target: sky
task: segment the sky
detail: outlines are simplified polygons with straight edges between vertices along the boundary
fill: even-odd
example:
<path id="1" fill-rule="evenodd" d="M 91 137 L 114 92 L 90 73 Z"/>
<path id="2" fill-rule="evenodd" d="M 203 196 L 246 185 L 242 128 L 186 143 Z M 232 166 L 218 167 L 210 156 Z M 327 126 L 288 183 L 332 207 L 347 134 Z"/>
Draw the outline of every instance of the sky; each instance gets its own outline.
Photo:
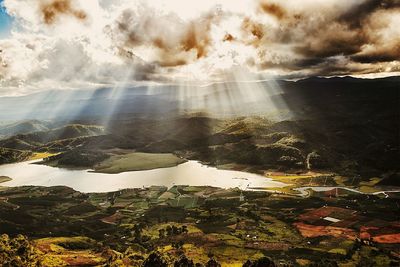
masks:
<path id="1" fill-rule="evenodd" d="M 4 38 L 4 37 L 8 36 L 9 32 L 11 28 L 11 18 L 7 13 L 4 7 L 3 6 L 3 0 L 0 0 L 0 38 Z"/>
<path id="2" fill-rule="evenodd" d="M 5 9 L 0 11 L 0 94 L 24 94 L 48 89 L 67 88 L 94 88 L 106 86 L 119 87 L 140 84 L 200 84 L 230 80 L 297 79 L 312 76 L 339 76 L 350 75 L 364 77 L 376 77 L 398 75 L 400 71 L 400 0 L 204 0 L 200 1 L 184 0 L 2 0 Z"/>

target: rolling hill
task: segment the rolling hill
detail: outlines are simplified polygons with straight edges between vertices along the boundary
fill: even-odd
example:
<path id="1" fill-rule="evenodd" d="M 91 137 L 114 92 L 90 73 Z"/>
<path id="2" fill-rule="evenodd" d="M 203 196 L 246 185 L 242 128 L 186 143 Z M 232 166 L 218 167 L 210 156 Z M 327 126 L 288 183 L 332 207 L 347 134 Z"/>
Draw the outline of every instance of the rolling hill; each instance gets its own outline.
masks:
<path id="1" fill-rule="evenodd" d="M 0 125 L 0 137 L 4 137 L 2 138 L 9 137 L 15 135 L 21 134 L 25 134 L 42 131 L 46 131 L 50 129 L 51 125 L 51 123 L 50 122 L 35 120 L 25 120 L 27 121 L 17 122 L 9 124 Z"/>

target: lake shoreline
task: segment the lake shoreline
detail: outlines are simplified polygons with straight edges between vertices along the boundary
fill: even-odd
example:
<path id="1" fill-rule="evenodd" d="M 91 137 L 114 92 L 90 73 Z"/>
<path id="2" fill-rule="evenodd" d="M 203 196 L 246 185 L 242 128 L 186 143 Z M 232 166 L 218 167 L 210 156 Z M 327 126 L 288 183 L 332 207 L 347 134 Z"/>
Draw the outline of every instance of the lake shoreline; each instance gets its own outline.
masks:
<path id="1" fill-rule="evenodd" d="M 42 186 L 67 186 L 81 192 L 110 192 L 126 188 L 139 188 L 148 187 L 154 185 L 171 187 L 179 184 L 193 186 L 209 186 L 223 188 L 237 188 L 244 190 L 252 186 L 259 187 L 284 187 L 286 184 L 278 182 L 264 176 L 246 172 L 227 170 L 220 170 L 214 167 L 207 166 L 195 161 L 188 161 L 173 167 L 139 171 L 125 172 L 117 174 L 111 174 L 97 173 L 90 169 L 80 170 L 71 170 L 38 164 L 37 161 L 32 161 L 0 166 L 0 175 L 13 175 L 14 180 L 6 182 L 1 185 L 8 186 L 23 186 L 27 185 Z"/>

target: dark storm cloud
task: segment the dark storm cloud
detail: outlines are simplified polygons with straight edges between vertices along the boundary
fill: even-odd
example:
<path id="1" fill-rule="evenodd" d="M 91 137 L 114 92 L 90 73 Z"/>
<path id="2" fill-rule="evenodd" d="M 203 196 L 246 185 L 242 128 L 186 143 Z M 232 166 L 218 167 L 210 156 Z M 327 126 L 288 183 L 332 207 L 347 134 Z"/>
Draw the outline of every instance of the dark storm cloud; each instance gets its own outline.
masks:
<path id="1" fill-rule="evenodd" d="M 267 37 L 261 42 L 257 44 L 259 48 L 267 50 L 270 43 L 274 43 L 291 46 L 295 59 L 291 58 L 281 62 L 269 62 L 267 58 L 259 67 L 265 70 L 274 66 L 279 66 L 288 70 L 297 70 L 302 69 L 321 75 L 337 75 L 345 73 L 360 73 L 379 70 L 378 67 L 371 66 L 371 64 L 393 62 L 397 65 L 400 58 L 400 38 L 389 32 L 394 21 L 389 21 L 395 13 L 400 14 L 400 0 L 368 0 L 350 3 L 339 8 L 334 5 L 319 9 L 311 7 L 302 9 L 292 8 L 282 2 L 265 0 L 260 2 L 260 9 L 265 15 L 277 19 L 279 24 L 278 30 L 270 31 L 263 26 L 260 31 L 265 32 Z M 363 67 L 359 64 L 369 64 Z"/>
<path id="2" fill-rule="evenodd" d="M 389 13 L 399 9 L 400 0 L 384 0 L 336 1 L 310 1 L 302 5 L 295 1 L 257 0 L 256 16 L 252 17 L 244 14 L 221 11 L 218 15 L 212 11 L 194 18 L 189 21 L 182 21 L 179 17 L 172 14 L 157 14 L 152 9 L 135 10 L 127 9 L 121 13 L 116 22 L 113 35 L 118 46 L 137 51 L 137 47 L 154 47 L 154 57 L 149 62 L 162 68 L 179 67 L 191 64 L 209 57 L 221 43 L 230 43 L 236 45 L 252 46 L 255 50 L 255 57 L 246 59 L 247 66 L 263 71 L 267 71 L 272 69 L 329 75 L 330 71 L 333 75 L 353 72 L 360 73 L 368 72 L 368 69 L 377 70 L 371 64 L 382 62 L 396 62 L 399 57 L 399 41 L 395 41 L 393 37 L 382 36 L 387 27 L 385 19 L 391 16 Z M 213 39 L 213 30 L 221 26 L 220 22 L 224 19 L 234 17 L 241 19 L 239 33 L 223 29 L 224 34 L 217 40 Z M 392 40 L 384 40 L 386 46 L 382 48 L 382 38 L 388 38 Z M 270 24 L 265 18 L 275 21 L 276 25 Z M 375 15 L 380 12 L 379 16 Z"/>
<path id="3" fill-rule="evenodd" d="M 349 29 L 348 25 L 347 25 L 335 22 L 315 30 L 314 32 L 309 32 L 307 38 L 300 44 L 295 47 L 295 51 L 300 54 L 307 57 L 316 57 L 325 58 L 338 55 L 351 55 L 361 51 L 361 47 L 367 42 L 367 37 L 363 31 Z"/>
<path id="4" fill-rule="evenodd" d="M 367 0 L 365 1 L 360 1 L 360 4 L 354 6 L 339 16 L 338 20 L 344 22 L 350 26 L 355 27 L 362 28 L 363 23 L 368 16 L 372 13 L 380 9 L 392 9 L 400 7 L 400 0 Z"/>
<path id="5" fill-rule="evenodd" d="M 400 60 L 400 44 L 399 44 L 394 48 L 395 49 L 390 51 L 384 52 L 377 51 L 369 54 L 363 55 L 357 55 L 351 56 L 351 59 L 356 62 L 365 63 L 373 63 L 386 62 L 390 62 L 398 60 Z"/>

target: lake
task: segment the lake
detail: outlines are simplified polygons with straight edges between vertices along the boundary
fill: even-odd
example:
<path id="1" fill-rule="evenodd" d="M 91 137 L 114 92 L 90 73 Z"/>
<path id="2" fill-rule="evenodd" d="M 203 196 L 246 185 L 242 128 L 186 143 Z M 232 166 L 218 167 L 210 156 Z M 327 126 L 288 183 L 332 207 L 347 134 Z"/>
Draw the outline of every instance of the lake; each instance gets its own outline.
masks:
<path id="1" fill-rule="evenodd" d="M 135 188 L 146 187 L 154 185 L 170 187 L 174 185 L 207 186 L 211 186 L 225 188 L 233 188 L 237 187 L 244 190 L 251 187 L 263 188 L 272 187 L 284 187 L 286 184 L 278 182 L 264 176 L 240 171 L 222 170 L 204 165 L 196 161 L 189 161 L 174 167 L 140 171 L 127 172 L 116 174 L 106 174 L 90 172 L 90 170 L 73 170 L 42 165 L 31 164 L 38 161 L 29 161 L 12 164 L 0 165 L 0 176 L 8 176 L 14 180 L 0 184 L 2 186 L 22 186 L 26 185 L 45 186 L 53 186 L 62 185 L 70 187 L 81 192 L 107 192 L 127 188 Z"/>

